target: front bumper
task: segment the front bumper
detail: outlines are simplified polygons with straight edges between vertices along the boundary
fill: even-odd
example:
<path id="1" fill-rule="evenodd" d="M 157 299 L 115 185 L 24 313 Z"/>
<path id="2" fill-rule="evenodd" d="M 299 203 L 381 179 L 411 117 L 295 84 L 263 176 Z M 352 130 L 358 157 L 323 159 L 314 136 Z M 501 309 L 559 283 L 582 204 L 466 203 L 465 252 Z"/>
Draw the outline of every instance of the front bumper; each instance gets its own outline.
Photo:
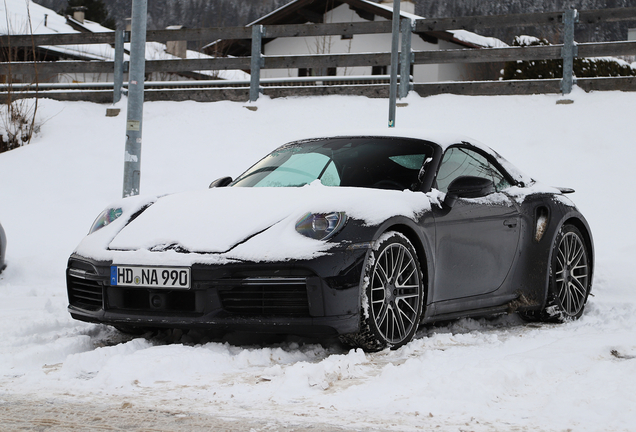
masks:
<path id="1" fill-rule="evenodd" d="M 100 262 L 73 255 L 69 259 L 67 271 L 68 309 L 72 317 L 83 321 L 133 327 L 203 328 L 226 331 L 242 331 L 299 334 L 343 334 L 357 331 L 359 326 L 360 300 L 360 286 L 368 249 L 342 249 L 311 260 L 264 263 L 237 263 L 222 265 L 192 265 L 192 287 L 186 290 L 152 289 L 137 287 L 110 286 L 110 262 Z"/>

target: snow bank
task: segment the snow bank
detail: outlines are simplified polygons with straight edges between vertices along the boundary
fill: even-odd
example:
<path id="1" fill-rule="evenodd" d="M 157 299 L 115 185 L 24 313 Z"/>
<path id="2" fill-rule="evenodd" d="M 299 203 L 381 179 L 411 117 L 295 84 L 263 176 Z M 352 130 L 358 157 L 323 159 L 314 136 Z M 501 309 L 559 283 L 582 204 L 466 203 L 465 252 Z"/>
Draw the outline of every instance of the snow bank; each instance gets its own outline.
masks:
<path id="1" fill-rule="evenodd" d="M 40 101 L 41 133 L 28 146 L 0 155 L 0 219 L 8 235 L 7 268 L 0 276 L 0 397 L 13 394 L 116 404 L 132 399 L 136 406 L 161 407 L 190 412 L 288 422 L 345 424 L 360 430 L 456 430 L 629 431 L 636 422 L 635 400 L 636 370 L 636 294 L 629 270 L 636 254 L 636 228 L 630 222 L 636 209 L 629 185 L 636 153 L 630 117 L 636 94 L 613 92 L 587 94 L 576 90 L 571 105 L 557 105 L 558 96 L 465 97 L 448 95 L 424 98 L 411 95 L 397 113 L 397 128 L 433 128 L 472 136 L 489 145 L 542 184 L 575 188 L 572 198 L 591 223 L 596 245 L 597 265 L 593 293 L 582 320 L 562 325 L 526 325 L 514 316 L 488 320 L 466 320 L 421 329 L 417 339 L 399 350 L 371 354 L 345 350 L 337 344 L 320 345 L 296 341 L 235 345 L 194 336 L 174 334 L 150 339 L 130 339 L 106 327 L 73 321 L 66 311 L 65 268 L 67 257 L 85 235 L 97 214 L 121 196 L 125 137 L 125 101 L 120 117 L 106 118 L 104 105 Z M 228 174 L 235 177 L 281 143 L 313 135 L 329 135 L 386 126 L 387 100 L 332 96 L 315 98 L 259 99 L 253 112 L 240 103 L 154 102 L 145 105 L 141 193 L 157 196 L 174 192 L 205 189 L 211 180 Z"/>

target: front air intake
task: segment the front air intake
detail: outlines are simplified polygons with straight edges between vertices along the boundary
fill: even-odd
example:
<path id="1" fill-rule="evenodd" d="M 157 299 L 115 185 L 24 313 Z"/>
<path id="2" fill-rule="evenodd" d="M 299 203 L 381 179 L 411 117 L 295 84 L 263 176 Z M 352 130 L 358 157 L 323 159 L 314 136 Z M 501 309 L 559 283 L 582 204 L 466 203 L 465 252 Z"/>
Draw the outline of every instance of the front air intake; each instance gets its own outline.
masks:
<path id="1" fill-rule="evenodd" d="M 306 278 L 302 277 L 286 277 L 281 278 L 251 278 L 223 281 L 223 286 L 217 287 L 224 310 L 233 314 L 247 316 L 262 316 L 266 317 L 279 316 L 309 317 L 309 304 L 308 300 Z"/>

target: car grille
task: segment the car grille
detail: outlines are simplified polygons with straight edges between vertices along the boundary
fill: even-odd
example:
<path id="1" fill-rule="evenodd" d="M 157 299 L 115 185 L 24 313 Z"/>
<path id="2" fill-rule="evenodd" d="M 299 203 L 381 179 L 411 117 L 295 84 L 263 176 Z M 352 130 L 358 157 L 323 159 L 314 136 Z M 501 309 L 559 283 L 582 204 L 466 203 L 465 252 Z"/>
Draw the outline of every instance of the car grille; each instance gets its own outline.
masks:
<path id="1" fill-rule="evenodd" d="M 218 287 L 219 296 L 224 310 L 233 314 L 247 316 L 309 316 L 309 306 L 306 282 L 306 277 L 287 277 L 285 278 L 250 278 L 228 281 L 223 281 L 223 285 Z"/>
<path id="2" fill-rule="evenodd" d="M 229 315 L 240 317 L 311 317 L 308 293 L 308 279 L 313 275 L 305 271 L 295 269 L 284 275 L 263 275 L 263 270 L 243 270 L 230 275 L 224 275 L 200 273 L 193 276 L 193 287 L 188 290 L 166 290 L 109 286 L 107 269 L 101 269 L 101 274 L 92 264 L 79 260 L 71 259 L 67 272 L 67 287 L 70 306 L 89 311 L 97 311 L 102 310 L 154 315 L 159 314 L 197 316 L 214 311 L 222 311 Z"/>
<path id="3" fill-rule="evenodd" d="M 197 311 L 196 292 L 189 290 L 153 290 L 142 288 L 108 287 L 108 309 L 126 310 L 140 312 L 196 313 Z"/>
<path id="4" fill-rule="evenodd" d="M 101 309 L 103 302 L 103 286 L 100 281 L 77 277 L 71 273 L 69 274 L 67 284 L 68 288 L 69 304 L 76 307 L 87 310 L 94 311 Z"/>

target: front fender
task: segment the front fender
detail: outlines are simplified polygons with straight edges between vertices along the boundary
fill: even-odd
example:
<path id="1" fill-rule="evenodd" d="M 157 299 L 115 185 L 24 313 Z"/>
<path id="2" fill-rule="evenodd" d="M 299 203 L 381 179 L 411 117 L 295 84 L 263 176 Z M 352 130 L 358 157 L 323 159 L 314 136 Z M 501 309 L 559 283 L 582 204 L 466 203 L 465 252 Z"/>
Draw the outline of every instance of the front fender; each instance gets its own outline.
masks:
<path id="1" fill-rule="evenodd" d="M 421 269 L 423 273 L 423 278 L 426 282 L 426 294 L 425 305 L 431 304 L 429 299 L 433 298 L 432 293 L 434 288 L 435 262 L 434 258 L 435 230 L 434 220 L 431 212 L 426 212 L 416 221 L 406 217 L 398 216 L 391 218 L 379 225 L 375 233 L 373 240 L 377 240 L 382 234 L 388 231 L 396 231 L 406 236 L 413 245 L 418 255 Z"/>

